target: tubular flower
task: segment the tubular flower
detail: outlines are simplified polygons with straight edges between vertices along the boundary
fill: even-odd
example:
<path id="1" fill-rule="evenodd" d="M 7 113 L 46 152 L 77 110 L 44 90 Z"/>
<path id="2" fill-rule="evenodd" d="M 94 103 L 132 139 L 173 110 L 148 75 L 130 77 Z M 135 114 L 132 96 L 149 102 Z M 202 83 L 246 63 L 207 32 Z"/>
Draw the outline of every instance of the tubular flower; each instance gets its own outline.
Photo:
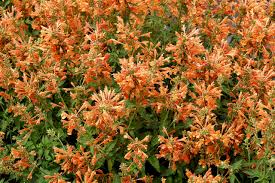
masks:
<path id="1" fill-rule="evenodd" d="M 96 103 L 92 106 L 88 106 L 89 111 L 84 111 L 83 113 L 85 121 L 88 125 L 94 126 L 98 128 L 99 129 L 104 129 L 109 128 L 113 130 L 115 130 L 117 126 L 114 124 L 116 120 L 126 115 L 124 100 L 121 99 L 121 95 L 120 94 L 116 94 L 114 90 L 109 90 L 106 86 L 105 89 L 102 91 L 93 95 L 92 95 L 91 99 Z"/>

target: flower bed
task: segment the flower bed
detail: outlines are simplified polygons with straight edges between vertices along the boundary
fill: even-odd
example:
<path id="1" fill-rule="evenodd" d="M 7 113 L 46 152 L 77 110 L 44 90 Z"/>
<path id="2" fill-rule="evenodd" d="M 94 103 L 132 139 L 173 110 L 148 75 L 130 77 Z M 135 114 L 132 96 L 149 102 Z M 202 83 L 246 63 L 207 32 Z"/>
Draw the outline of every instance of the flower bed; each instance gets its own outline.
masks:
<path id="1" fill-rule="evenodd" d="M 274 142 L 275 126 L 274 122 L 275 86 L 274 60 L 275 46 L 274 2 L 266 0 L 259 1 L 195 0 L 71 0 L 2 0 L 0 4 L 0 173 L 0 182 L 48 182 L 52 183 L 73 182 L 95 183 L 100 182 L 160 182 L 164 183 L 177 182 L 271 182 L 275 180 L 274 170 Z"/>

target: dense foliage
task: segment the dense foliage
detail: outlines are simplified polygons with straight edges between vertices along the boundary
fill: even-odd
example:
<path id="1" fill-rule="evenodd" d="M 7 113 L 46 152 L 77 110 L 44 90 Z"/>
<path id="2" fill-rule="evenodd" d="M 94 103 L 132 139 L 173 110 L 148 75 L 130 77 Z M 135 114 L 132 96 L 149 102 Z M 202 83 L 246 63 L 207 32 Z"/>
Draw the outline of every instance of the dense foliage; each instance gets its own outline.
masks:
<path id="1" fill-rule="evenodd" d="M 274 57 L 275 47 L 274 1 L 264 0 L 73 0 L 1 0 L 0 5 L 0 182 L 48 182 L 53 183 L 76 182 L 90 183 L 103 182 L 160 182 L 164 183 L 179 182 L 212 183 L 217 182 L 259 182 L 264 183 L 275 182 L 274 168 L 275 164 L 275 125 L 274 121 L 275 87 Z"/>

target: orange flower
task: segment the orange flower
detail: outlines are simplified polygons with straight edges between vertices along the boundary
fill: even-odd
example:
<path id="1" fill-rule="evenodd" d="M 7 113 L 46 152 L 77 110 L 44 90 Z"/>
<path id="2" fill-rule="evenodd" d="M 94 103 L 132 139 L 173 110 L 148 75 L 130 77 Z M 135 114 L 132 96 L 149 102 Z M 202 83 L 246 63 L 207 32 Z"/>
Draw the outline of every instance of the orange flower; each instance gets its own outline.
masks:
<path id="1" fill-rule="evenodd" d="M 150 138 L 151 137 L 147 136 L 145 138 L 140 141 L 137 138 L 133 139 L 127 134 L 125 134 L 124 137 L 132 141 L 127 147 L 128 153 L 123 157 L 127 160 L 133 159 L 133 162 L 141 169 L 143 165 L 142 164 L 148 157 L 146 153 L 143 152 L 146 150 L 147 150 L 147 145 L 143 144 L 149 142 Z"/>
<path id="2" fill-rule="evenodd" d="M 44 178 L 46 179 L 50 179 L 49 182 L 50 183 L 66 183 L 66 182 L 62 177 L 60 173 L 56 173 L 53 175 L 45 175 Z"/>
<path id="3" fill-rule="evenodd" d="M 60 162 L 61 164 L 61 168 L 66 172 L 71 173 L 75 173 L 78 171 L 80 171 L 82 175 L 83 174 L 87 171 L 88 167 L 88 163 L 87 161 L 89 158 L 90 152 L 84 152 L 84 149 L 80 147 L 80 152 L 78 151 L 74 152 L 74 147 L 68 145 L 66 150 L 55 147 L 54 148 L 54 152 L 56 153 L 55 158 L 55 162 L 59 164 Z"/>
<path id="4" fill-rule="evenodd" d="M 99 92 L 100 93 L 94 94 L 91 98 L 94 102 L 95 100 L 95 105 L 91 106 L 88 107 L 89 110 L 83 112 L 84 118 L 86 123 L 89 125 L 95 126 L 100 129 L 109 129 L 114 130 L 118 127 L 115 123 L 115 121 L 124 116 L 128 114 L 127 113 L 125 107 L 124 100 L 121 100 L 121 96 L 120 94 L 116 94 L 114 90 L 110 90 L 106 87 L 105 86 L 104 90 Z"/>
<path id="5" fill-rule="evenodd" d="M 108 63 L 108 60 L 110 56 L 111 55 L 107 54 L 103 57 L 97 57 L 93 59 L 93 56 L 89 54 L 82 55 L 83 63 L 85 68 L 88 67 L 88 68 L 84 74 L 84 80 L 86 84 L 93 83 L 98 85 L 103 84 L 110 83 L 111 79 L 111 73 L 112 69 Z M 95 53 L 90 53 L 93 54 Z"/>
<path id="6" fill-rule="evenodd" d="M 24 73 L 23 80 L 23 81 L 18 80 L 15 84 L 15 92 L 16 92 L 19 99 L 22 100 L 26 95 L 33 103 L 37 103 L 38 102 L 37 95 L 38 81 L 37 77 L 33 74 L 32 74 L 31 78 L 28 78 Z"/>
<path id="7" fill-rule="evenodd" d="M 121 59 L 120 62 L 122 69 L 119 73 L 114 74 L 114 77 L 116 81 L 119 85 L 124 96 L 128 99 L 134 99 L 134 98 L 138 101 L 144 101 L 146 97 L 150 94 L 150 89 L 154 89 L 153 82 L 152 84 L 153 76 L 149 71 L 149 67 L 147 63 L 140 63 L 142 62 L 135 63 L 133 57 L 132 57 L 128 59 Z"/>
<path id="8" fill-rule="evenodd" d="M 218 175 L 214 177 L 211 172 L 211 169 L 208 169 L 204 176 L 198 175 L 193 174 L 190 170 L 188 170 L 186 171 L 186 175 L 188 178 L 188 183 L 194 183 L 192 182 L 197 183 L 218 183 L 222 181 L 222 177 L 219 175 Z"/>
<path id="9" fill-rule="evenodd" d="M 159 154 L 156 155 L 158 159 L 159 158 L 164 158 L 169 160 L 172 165 L 172 169 L 175 170 L 176 170 L 176 162 L 180 162 L 182 161 L 186 163 L 190 163 L 191 156 L 190 156 L 188 148 L 189 148 L 188 142 L 187 144 L 185 138 L 179 139 L 177 138 L 179 137 L 173 137 L 171 136 L 167 139 L 162 136 L 159 136 L 160 145 L 159 146 Z"/>
<path id="10" fill-rule="evenodd" d="M 220 98 L 221 96 L 221 90 L 217 87 L 214 86 L 214 83 L 209 84 L 208 87 L 204 81 L 200 83 L 195 83 L 194 85 L 195 91 L 200 95 L 197 97 L 194 96 L 195 100 L 196 99 L 195 103 L 200 107 L 205 107 L 206 105 L 209 111 L 209 112 L 213 110 L 217 107 L 216 103 L 216 99 Z"/>

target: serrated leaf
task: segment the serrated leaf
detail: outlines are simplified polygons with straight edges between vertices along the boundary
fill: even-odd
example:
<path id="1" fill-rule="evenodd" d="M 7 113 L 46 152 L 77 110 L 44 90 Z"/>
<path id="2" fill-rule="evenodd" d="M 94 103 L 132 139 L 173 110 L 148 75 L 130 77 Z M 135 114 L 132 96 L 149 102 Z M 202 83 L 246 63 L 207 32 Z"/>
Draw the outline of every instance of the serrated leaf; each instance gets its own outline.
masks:
<path id="1" fill-rule="evenodd" d="M 247 173 L 245 174 L 249 175 L 250 178 L 254 178 L 262 176 L 261 175 L 261 173 L 257 170 L 249 169 L 251 170 L 246 170 L 242 172 Z"/>
<path id="2" fill-rule="evenodd" d="M 236 162 L 231 165 L 231 166 L 234 172 L 235 171 L 239 171 L 237 170 L 241 169 L 243 161 L 241 160 L 240 160 Z"/>
<path id="3" fill-rule="evenodd" d="M 112 151 L 115 146 L 117 142 L 117 140 L 115 140 L 111 142 L 106 145 L 105 149 L 104 149 L 107 154 Z"/>
<path id="4" fill-rule="evenodd" d="M 156 171 L 160 173 L 160 167 L 159 160 L 154 156 L 152 156 L 148 158 L 149 163 L 154 167 Z"/>

